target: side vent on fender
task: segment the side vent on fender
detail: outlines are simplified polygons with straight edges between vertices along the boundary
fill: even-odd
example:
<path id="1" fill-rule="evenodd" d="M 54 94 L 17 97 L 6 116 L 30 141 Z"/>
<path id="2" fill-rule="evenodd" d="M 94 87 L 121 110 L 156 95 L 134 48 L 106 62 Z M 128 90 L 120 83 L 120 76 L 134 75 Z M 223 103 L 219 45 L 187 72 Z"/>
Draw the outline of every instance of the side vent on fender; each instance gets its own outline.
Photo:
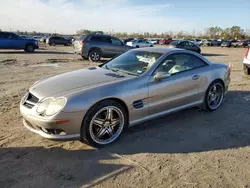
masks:
<path id="1" fill-rule="evenodd" d="M 87 69 L 92 70 L 98 69 L 95 67 L 90 67 Z"/>
<path id="2" fill-rule="evenodd" d="M 142 108 L 143 106 L 143 101 L 142 100 L 138 100 L 133 102 L 133 107 L 136 109 Z"/>

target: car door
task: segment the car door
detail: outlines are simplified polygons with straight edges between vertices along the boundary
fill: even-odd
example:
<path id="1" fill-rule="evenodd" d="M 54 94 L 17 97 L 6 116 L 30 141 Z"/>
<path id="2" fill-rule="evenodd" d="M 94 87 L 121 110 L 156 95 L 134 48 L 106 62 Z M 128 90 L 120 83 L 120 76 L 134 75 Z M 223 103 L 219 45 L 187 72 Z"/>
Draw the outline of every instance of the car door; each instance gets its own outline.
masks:
<path id="1" fill-rule="evenodd" d="M 150 78 L 148 83 L 149 87 L 149 113 L 150 115 L 158 113 L 165 111 L 169 111 L 179 109 L 197 104 L 202 102 L 201 94 L 199 90 L 204 82 L 206 78 L 206 74 L 202 73 L 202 69 L 209 65 L 201 60 L 197 59 L 192 54 L 188 53 L 177 53 L 167 56 L 165 60 L 161 63 Z M 161 72 L 166 73 L 170 75 L 169 77 L 161 80 L 155 81 L 154 77 L 157 72 Z"/>
<path id="2" fill-rule="evenodd" d="M 8 38 L 10 34 L 4 32 L 0 32 L 0 49 L 9 49 L 10 47 L 9 46 L 10 44 L 8 42 L 9 39 Z"/>
<path id="3" fill-rule="evenodd" d="M 102 56 L 105 57 L 111 57 L 115 56 L 115 54 L 112 49 L 112 47 L 111 40 L 109 36 L 103 36 L 99 35 L 101 36 L 92 36 L 90 39 L 92 48 L 93 47 L 95 47 L 100 49 L 102 53 Z"/>
<path id="4" fill-rule="evenodd" d="M 121 54 L 127 51 L 128 49 L 118 38 L 112 37 L 111 36 L 111 41 L 112 45 L 110 47 L 110 51 L 114 52 L 113 53 L 113 56 L 116 56 Z"/>
<path id="5" fill-rule="evenodd" d="M 11 33 L 8 38 L 8 42 L 9 42 L 10 49 L 24 49 L 25 47 L 25 39 L 23 39 L 17 35 L 13 33 Z"/>

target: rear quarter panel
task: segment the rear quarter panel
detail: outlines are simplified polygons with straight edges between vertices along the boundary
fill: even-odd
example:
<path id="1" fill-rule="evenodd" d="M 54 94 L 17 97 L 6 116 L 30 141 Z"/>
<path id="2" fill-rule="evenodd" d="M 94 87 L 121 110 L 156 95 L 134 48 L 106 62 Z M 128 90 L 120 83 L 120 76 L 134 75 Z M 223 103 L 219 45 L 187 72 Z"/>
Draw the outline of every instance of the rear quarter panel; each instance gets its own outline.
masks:
<path id="1" fill-rule="evenodd" d="M 200 83 L 199 94 L 202 101 L 209 86 L 212 82 L 216 80 L 220 80 L 223 81 L 225 87 L 225 91 L 227 91 L 228 88 L 231 80 L 230 79 L 230 73 L 229 68 L 228 66 L 223 64 L 211 63 L 211 64 L 207 66 L 202 69 L 201 68 L 199 73 L 202 75 L 201 85 Z"/>

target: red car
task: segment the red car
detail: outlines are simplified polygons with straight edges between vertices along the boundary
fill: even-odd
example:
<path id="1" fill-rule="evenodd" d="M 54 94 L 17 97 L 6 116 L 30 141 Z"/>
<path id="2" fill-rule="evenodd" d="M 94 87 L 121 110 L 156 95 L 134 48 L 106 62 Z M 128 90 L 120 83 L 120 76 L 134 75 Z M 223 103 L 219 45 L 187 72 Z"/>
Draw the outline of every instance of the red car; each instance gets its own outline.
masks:
<path id="1" fill-rule="evenodd" d="M 172 42 L 173 42 L 172 38 L 167 38 L 169 39 L 164 39 L 159 42 L 160 45 L 167 45 L 171 43 Z"/>

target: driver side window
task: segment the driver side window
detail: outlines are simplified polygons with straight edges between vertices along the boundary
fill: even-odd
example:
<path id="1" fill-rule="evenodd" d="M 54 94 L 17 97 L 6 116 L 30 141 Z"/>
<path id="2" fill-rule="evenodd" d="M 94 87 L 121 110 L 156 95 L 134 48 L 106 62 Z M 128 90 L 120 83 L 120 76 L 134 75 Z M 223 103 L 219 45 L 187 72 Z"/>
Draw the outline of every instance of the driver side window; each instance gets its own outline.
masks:
<path id="1" fill-rule="evenodd" d="M 207 64 L 197 57 L 194 56 L 190 54 L 173 54 L 175 55 L 171 55 L 165 59 L 159 67 L 158 66 L 157 72 L 163 72 L 172 75 L 189 70 L 203 66 L 204 66 Z"/>

